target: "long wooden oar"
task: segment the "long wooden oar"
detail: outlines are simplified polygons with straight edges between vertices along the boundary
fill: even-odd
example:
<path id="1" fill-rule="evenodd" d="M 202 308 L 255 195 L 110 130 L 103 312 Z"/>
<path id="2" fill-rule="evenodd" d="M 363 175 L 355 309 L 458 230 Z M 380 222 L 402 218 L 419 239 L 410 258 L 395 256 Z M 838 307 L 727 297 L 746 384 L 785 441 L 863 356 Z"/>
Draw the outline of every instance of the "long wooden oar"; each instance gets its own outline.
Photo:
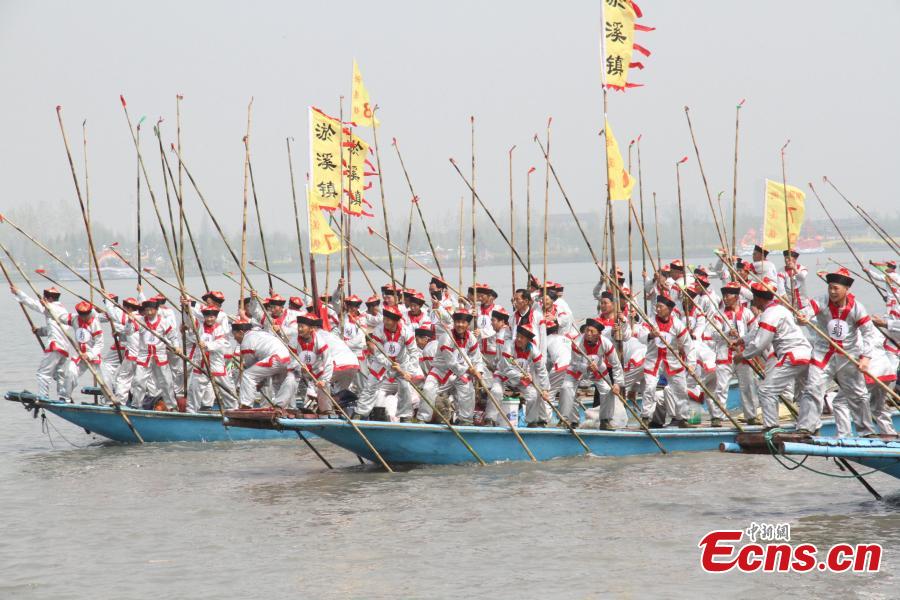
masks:
<path id="1" fill-rule="evenodd" d="M 84 352 L 80 350 L 80 345 L 59 318 L 49 307 L 30 280 L 11 256 L 5 246 L 0 242 L 0 248 L 7 257 L 35 295 L 45 307 L 45 313 L 54 321 L 73 349 L 79 356 L 96 380 L 103 392 L 113 405 L 115 411 L 123 420 L 138 442 L 143 444 L 144 440 L 132 423 L 129 417 L 122 409 L 121 405 L 106 383 L 102 376 Z"/>

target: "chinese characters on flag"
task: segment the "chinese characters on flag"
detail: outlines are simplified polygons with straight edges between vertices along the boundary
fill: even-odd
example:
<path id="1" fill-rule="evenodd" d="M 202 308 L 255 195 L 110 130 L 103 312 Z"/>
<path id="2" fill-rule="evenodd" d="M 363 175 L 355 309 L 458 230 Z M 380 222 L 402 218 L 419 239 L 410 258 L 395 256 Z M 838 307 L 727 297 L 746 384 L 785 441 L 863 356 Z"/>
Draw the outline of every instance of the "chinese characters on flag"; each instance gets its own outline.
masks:
<path id="1" fill-rule="evenodd" d="M 628 73 L 630 68 L 644 69 L 643 63 L 632 61 L 632 55 L 635 50 L 646 56 L 650 55 L 649 50 L 634 42 L 634 31 L 652 31 L 654 28 L 635 23 L 636 18 L 642 16 L 640 10 L 632 0 L 603 0 L 602 46 L 603 74 L 602 80 L 608 88 L 619 90 L 642 85 L 628 82 Z"/>
<path id="2" fill-rule="evenodd" d="M 353 68 L 351 115 L 351 119 L 357 126 L 370 127 L 376 127 L 380 124 L 378 120 L 374 115 L 374 107 L 371 103 L 368 91 L 363 82 L 360 70 L 356 61 L 354 59 Z"/>
<path id="3" fill-rule="evenodd" d="M 339 207 L 341 200 L 341 150 L 340 146 L 341 132 L 341 125 L 339 120 L 332 118 L 316 108 L 310 107 L 310 170 L 312 177 L 310 192 L 310 201 L 323 209 L 333 210 Z"/>
<path id="4" fill-rule="evenodd" d="M 338 236 L 330 227 L 320 206 L 315 203 L 310 189 L 308 187 L 307 192 L 308 218 L 309 228 L 309 250 L 311 254 L 330 254 L 340 251 L 342 247 L 341 242 Z"/>
<path id="5" fill-rule="evenodd" d="M 765 208 L 763 235 L 763 247 L 769 250 L 784 250 L 795 247 L 798 239 L 805 215 L 805 193 L 797 187 L 766 179 Z M 787 192 L 787 212 L 785 208 L 785 188 Z M 788 231 L 790 238 L 789 245 L 787 241 Z"/>
<path id="6" fill-rule="evenodd" d="M 608 163 L 607 168 L 609 191 L 611 200 L 627 200 L 631 197 L 634 181 L 632 177 L 625 168 L 624 162 L 617 143 L 607 119 L 605 129 Z"/>

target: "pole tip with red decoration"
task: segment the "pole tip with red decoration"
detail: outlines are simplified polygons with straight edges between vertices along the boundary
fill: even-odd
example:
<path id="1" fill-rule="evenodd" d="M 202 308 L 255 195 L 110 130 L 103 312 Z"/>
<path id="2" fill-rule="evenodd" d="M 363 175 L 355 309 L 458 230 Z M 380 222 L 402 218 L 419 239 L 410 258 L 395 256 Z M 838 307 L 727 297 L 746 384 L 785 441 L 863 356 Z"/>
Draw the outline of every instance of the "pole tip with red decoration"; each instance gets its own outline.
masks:
<path id="1" fill-rule="evenodd" d="M 120 101 L 123 108 L 127 106 L 126 99 L 125 101 L 124 95 L 120 94 Z"/>
<path id="2" fill-rule="evenodd" d="M 736 108 L 739 109 L 743 106 L 746 100 L 744 97 L 743 99 L 741 99 Z"/>
<path id="3" fill-rule="evenodd" d="M 397 145 L 397 141 L 396 137 L 392 137 L 392 145 L 395 146 Z"/>
<path id="4" fill-rule="evenodd" d="M 455 159 L 451 157 L 452 158 L 449 158 L 450 163 L 454 165 L 455 167 L 456 163 Z"/>
<path id="5" fill-rule="evenodd" d="M 367 227 L 367 228 L 369 235 L 374 235 L 374 229 L 370 226 Z"/>
<path id="6" fill-rule="evenodd" d="M 40 269 L 35 269 L 35 273 L 43 275 L 46 274 L 46 270 L 42 268 L 38 268 Z"/>
<path id="7" fill-rule="evenodd" d="M 688 161 L 688 156 L 685 156 L 675 163 L 677 164 L 675 165 L 680 165 Z"/>
<path id="8" fill-rule="evenodd" d="M 528 173 L 529 174 L 530 174 L 536 170 L 536 167 L 533 166 L 529 168 Z"/>

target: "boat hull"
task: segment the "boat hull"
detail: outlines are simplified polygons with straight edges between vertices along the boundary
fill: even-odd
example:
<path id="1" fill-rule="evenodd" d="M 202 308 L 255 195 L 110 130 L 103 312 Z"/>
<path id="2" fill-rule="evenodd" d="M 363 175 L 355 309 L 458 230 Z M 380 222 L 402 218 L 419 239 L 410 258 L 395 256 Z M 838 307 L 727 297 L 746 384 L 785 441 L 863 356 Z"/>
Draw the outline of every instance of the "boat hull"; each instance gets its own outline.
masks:
<path id="1" fill-rule="evenodd" d="M 459 464 L 476 462 L 475 458 L 447 427 L 440 425 L 357 421 L 357 425 L 389 464 Z M 458 426 L 457 430 L 485 462 L 518 461 L 530 459 L 511 431 L 501 427 Z M 577 431 L 595 456 L 629 456 L 660 453 L 659 449 L 642 430 L 605 431 L 582 429 Z M 705 427 L 688 429 L 654 429 L 653 433 L 668 452 L 687 452 L 716 451 L 722 443 L 734 443 L 738 431 L 734 429 Z M 278 424 L 286 430 L 296 430 L 312 433 L 342 448 L 374 461 L 376 457 L 355 430 L 347 422 L 335 420 L 296 419 L 278 419 Z M 569 431 L 558 428 L 526 428 L 518 431 L 538 461 L 585 455 L 585 450 Z M 834 421 L 829 419 L 822 424 L 822 435 L 834 435 Z M 746 431 L 760 431 L 761 427 L 746 427 Z"/>
<path id="2" fill-rule="evenodd" d="M 297 439 L 296 432 L 270 429 L 233 428 L 223 426 L 223 418 L 217 413 L 201 413 L 197 414 L 141 410 L 124 407 L 122 411 L 126 414 L 145 442 L 209 442 L 290 439 Z M 136 443 L 136 439 L 120 414 L 110 406 L 87 404 L 75 404 L 39 399 L 32 396 L 30 401 L 7 394 L 7 399 L 21 402 L 30 408 L 43 409 L 90 432 L 117 442 Z"/>

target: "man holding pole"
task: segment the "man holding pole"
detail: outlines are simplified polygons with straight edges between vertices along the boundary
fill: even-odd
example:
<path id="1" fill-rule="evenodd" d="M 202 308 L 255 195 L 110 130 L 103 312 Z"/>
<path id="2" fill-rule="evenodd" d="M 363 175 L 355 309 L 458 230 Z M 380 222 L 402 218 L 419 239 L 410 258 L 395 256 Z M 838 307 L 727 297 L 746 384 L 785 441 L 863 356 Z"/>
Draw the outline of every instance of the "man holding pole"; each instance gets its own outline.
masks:
<path id="1" fill-rule="evenodd" d="M 798 422 L 798 430 L 810 432 L 818 431 L 824 403 L 825 388 L 829 380 L 834 380 L 840 388 L 839 400 L 848 403 L 859 437 L 874 433 L 864 373 L 845 356 L 837 351 L 823 338 L 817 337 L 814 343 L 807 383 L 800 400 L 800 416 Z M 872 354 L 873 324 L 865 308 L 849 291 L 854 281 L 847 269 L 841 268 L 834 272 L 827 274 L 828 292 L 826 296 L 808 300 L 809 304 L 797 320 L 802 326 L 814 319 L 818 328 L 826 332 L 833 342 L 858 361 L 862 370 L 867 370 Z M 851 436 L 848 424 L 837 421 L 838 437 Z"/>
<path id="2" fill-rule="evenodd" d="M 438 391 L 449 383 L 457 404 L 457 421 L 464 426 L 473 424 L 475 403 L 473 379 L 478 375 L 478 369 L 483 367 L 478 341 L 469 329 L 473 316 L 467 309 L 460 307 L 452 313 L 453 327 L 450 332 L 442 331 L 438 339 L 438 350 L 425 381 L 423 392 L 430 404 L 420 405 L 417 419 L 422 422 L 430 422 L 433 415 L 431 406 L 436 406 Z M 462 356 L 464 352 L 468 360 Z"/>
<path id="3" fill-rule="evenodd" d="M 45 316 L 46 321 L 44 326 L 34 328 L 34 332 L 42 337 L 48 338 L 50 342 L 45 345 L 44 354 L 37 371 L 38 389 L 38 395 L 49 398 L 51 382 L 55 381 L 57 386 L 57 392 L 61 400 L 70 402 L 66 387 L 66 375 L 70 358 L 70 348 L 64 332 L 50 314 L 61 320 L 68 314 L 68 310 L 59 302 L 61 292 L 55 287 L 44 289 L 41 300 L 36 300 L 20 291 L 16 286 L 11 284 L 10 289 L 18 302 L 33 311 Z"/>
<path id="4" fill-rule="evenodd" d="M 587 379 L 595 389 L 599 396 L 599 429 L 611 430 L 615 407 L 615 395 L 619 395 L 624 385 L 624 373 L 613 343 L 610 339 L 601 334 L 606 327 L 597 319 L 587 318 L 583 334 L 572 343 L 572 359 L 560 392 L 559 413 L 573 426 L 577 426 L 579 419 L 578 409 L 575 399 L 580 382 Z"/>
<path id="5" fill-rule="evenodd" d="M 545 427 L 550 420 L 549 395 L 548 391 L 550 384 L 544 359 L 540 351 L 534 344 L 535 334 L 530 325 L 524 324 L 517 329 L 513 348 L 503 351 L 490 392 L 497 398 L 502 398 L 505 387 L 520 394 L 525 400 L 526 421 L 529 427 Z M 485 416 L 485 425 L 495 425 L 499 422 L 504 424 L 506 419 L 498 418 L 495 406 L 492 410 L 488 409 Z M 540 389 L 540 393 L 532 383 L 536 382 Z M 577 425 L 577 418 L 573 423 Z"/>
<path id="6" fill-rule="evenodd" d="M 667 392 L 664 396 L 667 404 L 666 411 L 671 418 L 670 426 L 688 427 L 688 405 L 687 384 L 684 367 L 676 356 L 670 356 L 666 343 L 681 354 L 683 359 L 692 352 L 692 340 L 686 325 L 672 313 L 676 306 L 675 301 L 663 295 L 658 295 L 656 303 L 656 311 L 653 324 L 644 322 L 639 329 L 639 340 L 647 345 L 647 353 L 644 360 L 644 389 L 642 399 L 642 417 L 646 424 L 650 423 L 659 403 L 656 393 L 661 368 L 665 368 L 665 373 L 668 383 Z"/>

